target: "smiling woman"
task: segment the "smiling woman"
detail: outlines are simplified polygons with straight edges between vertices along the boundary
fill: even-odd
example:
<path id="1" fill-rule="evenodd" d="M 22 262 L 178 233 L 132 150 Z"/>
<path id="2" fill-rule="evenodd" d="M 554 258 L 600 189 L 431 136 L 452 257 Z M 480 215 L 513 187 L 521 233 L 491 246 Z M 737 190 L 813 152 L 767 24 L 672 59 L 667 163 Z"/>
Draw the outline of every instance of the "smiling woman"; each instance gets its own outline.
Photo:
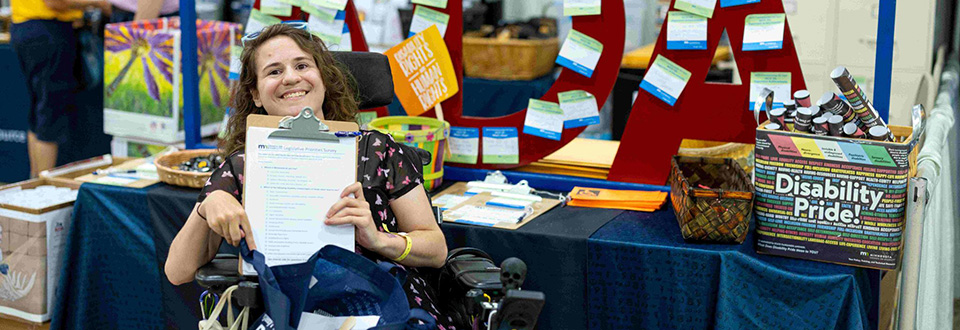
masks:
<path id="1" fill-rule="evenodd" d="M 213 259 L 222 241 L 235 246 L 244 240 L 251 249 L 256 249 L 245 210 L 241 204 L 244 191 L 244 179 L 246 119 L 249 114 L 296 115 L 305 107 L 321 110 L 316 115 L 327 120 L 354 121 L 357 109 L 356 88 L 349 74 L 340 68 L 320 40 L 304 30 L 285 24 L 278 24 L 266 28 L 256 36 L 246 37 L 239 85 L 233 89 L 231 102 L 236 111 L 231 117 L 228 127 L 228 136 L 221 145 L 226 161 L 214 171 L 198 197 L 196 206 L 171 245 L 164 271 L 171 282 L 177 284 L 192 281 L 198 268 Z M 402 284 L 410 307 L 423 309 L 437 318 L 438 325 L 445 329 L 453 329 L 453 319 L 444 315 L 431 298 L 438 296 L 417 268 L 424 267 L 438 268 L 443 264 L 447 251 L 445 239 L 433 215 L 423 186 L 420 161 L 387 134 L 363 131 L 358 143 L 357 181 L 342 189 L 339 200 L 325 214 L 312 217 L 329 225 L 351 225 L 355 227 L 356 252 L 374 261 L 395 263 L 407 270 L 406 282 Z"/>

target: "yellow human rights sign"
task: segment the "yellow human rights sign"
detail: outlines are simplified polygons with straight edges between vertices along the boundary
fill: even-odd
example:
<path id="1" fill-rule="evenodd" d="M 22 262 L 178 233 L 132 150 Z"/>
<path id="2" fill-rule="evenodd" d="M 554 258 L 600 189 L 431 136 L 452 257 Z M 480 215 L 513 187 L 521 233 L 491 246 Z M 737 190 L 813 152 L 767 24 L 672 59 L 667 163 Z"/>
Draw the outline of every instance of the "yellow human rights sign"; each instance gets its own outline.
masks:
<path id="1" fill-rule="evenodd" d="M 419 115 L 459 92 L 458 85 L 449 52 L 435 24 L 420 33 L 415 35 L 385 52 L 389 60 L 393 77 L 395 93 L 408 115 L 413 116 Z"/>

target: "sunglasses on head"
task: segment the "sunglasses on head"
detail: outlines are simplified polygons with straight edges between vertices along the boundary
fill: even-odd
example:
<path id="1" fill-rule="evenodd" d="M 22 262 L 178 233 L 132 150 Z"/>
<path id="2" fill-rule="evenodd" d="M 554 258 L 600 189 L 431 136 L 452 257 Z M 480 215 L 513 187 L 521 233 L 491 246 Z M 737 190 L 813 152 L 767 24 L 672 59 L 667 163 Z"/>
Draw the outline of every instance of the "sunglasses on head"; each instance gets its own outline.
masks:
<path id="1" fill-rule="evenodd" d="M 308 31 L 308 23 L 304 21 L 284 21 L 279 24 L 284 24 L 292 27 L 298 29 Z M 252 32 L 245 35 L 241 38 L 241 42 L 244 47 L 246 42 L 254 40 L 261 35 L 261 34 L 268 26 L 258 31 Z"/>

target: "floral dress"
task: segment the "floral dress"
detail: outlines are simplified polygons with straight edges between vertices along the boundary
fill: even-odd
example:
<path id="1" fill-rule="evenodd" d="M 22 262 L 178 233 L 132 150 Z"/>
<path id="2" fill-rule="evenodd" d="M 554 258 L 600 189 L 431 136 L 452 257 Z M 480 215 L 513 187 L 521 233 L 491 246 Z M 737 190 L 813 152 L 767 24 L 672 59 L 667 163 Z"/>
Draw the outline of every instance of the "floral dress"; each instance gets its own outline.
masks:
<path id="1" fill-rule="evenodd" d="M 403 151 L 391 136 L 373 131 L 364 131 L 359 141 L 358 147 L 359 155 L 357 169 L 358 181 L 362 183 L 365 200 L 369 203 L 375 226 L 381 231 L 398 232 L 397 219 L 388 203 L 402 196 L 421 184 L 420 166 L 410 159 L 417 159 L 410 155 L 405 155 Z M 437 318 L 438 329 L 455 330 L 452 318 L 441 314 L 434 300 L 437 296 L 434 289 L 429 286 L 418 269 L 399 265 L 408 272 L 407 280 L 403 285 L 411 308 L 420 308 Z M 242 201 L 244 162 L 244 154 L 238 152 L 229 156 L 219 168 L 213 172 L 198 198 L 198 202 L 202 202 L 212 191 L 221 190 L 231 193 L 238 201 Z M 355 251 L 374 261 L 384 261 L 399 264 L 381 255 L 357 245 Z"/>

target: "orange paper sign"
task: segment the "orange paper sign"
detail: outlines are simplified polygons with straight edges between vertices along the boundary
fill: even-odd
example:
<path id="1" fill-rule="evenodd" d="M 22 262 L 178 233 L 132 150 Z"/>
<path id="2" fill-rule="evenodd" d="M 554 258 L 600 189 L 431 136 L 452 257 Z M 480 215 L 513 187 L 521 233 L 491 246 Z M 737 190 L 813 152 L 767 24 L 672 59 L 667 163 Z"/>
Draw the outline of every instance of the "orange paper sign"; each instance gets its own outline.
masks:
<path id="1" fill-rule="evenodd" d="M 458 92 L 458 85 L 450 56 L 443 39 L 435 25 L 393 47 L 384 53 L 389 59 L 392 73 L 395 92 L 407 114 L 411 116 L 416 116 L 430 109 Z"/>

